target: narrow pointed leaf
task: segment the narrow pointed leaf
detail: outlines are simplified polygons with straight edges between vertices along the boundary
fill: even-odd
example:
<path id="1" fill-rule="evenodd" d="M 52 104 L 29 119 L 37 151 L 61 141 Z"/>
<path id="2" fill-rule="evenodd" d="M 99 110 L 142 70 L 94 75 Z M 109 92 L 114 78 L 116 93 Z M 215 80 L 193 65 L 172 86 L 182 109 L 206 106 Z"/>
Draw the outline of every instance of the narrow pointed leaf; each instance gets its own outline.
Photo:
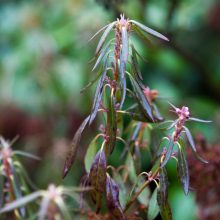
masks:
<path id="1" fill-rule="evenodd" d="M 166 165 L 169 160 L 170 159 L 173 152 L 174 143 L 173 140 L 170 139 L 167 151 L 165 157 L 165 158 L 161 165 L 162 168 Z"/>
<path id="2" fill-rule="evenodd" d="M 32 154 L 25 152 L 17 150 L 16 150 L 12 152 L 14 153 L 13 154 L 19 155 L 33 159 L 37 160 L 41 160 L 41 158 Z"/>
<path id="3" fill-rule="evenodd" d="M 136 51 L 133 45 L 132 46 L 132 65 L 134 69 L 137 74 L 138 77 L 142 80 L 143 80 L 143 78 L 139 67 L 137 58 L 136 53 Z"/>
<path id="4" fill-rule="evenodd" d="M 213 121 L 199 119 L 198 118 L 190 117 L 189 120 L 198 122 L 207 123 L 211 123 Z"/>
<path id="5" fill-rule="evenodd" d="M 126 96 L 126 90 L 127 86 L 125 74 L 126 63 L 122 60 L 120 60 L 120 83 L 122 90 L 121 101 L 120 105 L 120 109 L 122 109 Z"/>
<path id="6" fill-rule="evenodd" d="M 161 121 L 165 120 L 164 119 L 161 115 L 158 109 L 156 104 L 154 103 L 152 103 L 152 106 L 155 120 L 160 122 Z"/>
<path id="7" fill-rule="evenodd" d="M 125 216 L 124 216 L 122 208 L 119 201 L 119 188 L 118 186 L 112 178 L 108 176 L 106 182 L 106 190 L 107 206 L 112 217 L 117 220 L 125 220 Z"/>
<path id="8" fill-rule="evenodd" d="M 96 204 L 97 210 L 96 210 L 98 213 L 101 207 L 101 201 L 103 194 L 105 190 L 106 180 L 106 168 L 107 170 L 106 163 L 106 158 L 105 153 L 103 149 L 101 149 L 96 155 L 94 159 L 93 163 L 90 170 L 89 179 L 92 188 L 93 186 L 94 190 L 91 191 L 92 198 L 94 202 Z"/>
<path id="9" fill-rule="evenodd" d="M 106 25 L 97 31 L 89 40 L 90 41 L 94 39 L 97 35 L 109 26 L 109 24 Z"/>
<path id="10" fill-rule="evenodd" d="M 110 45 L 112 41 L 111 39 L 101 51 L 95 64 L 92 70 L 93 71 L 94 71 L 102 60 L 103 58 L 107 53 L 109 49 Z"/>
<path id="11" fill-rule="evenodd" d="M 141 39 L 142 41 L 151 47 L 152 47 L 152 43 L 150 39 L 136 26 L 134 25 L 132 28 L 135 32 Z"/>
<path id="12" fill-rule="evenodd" d="M 114 26 L 116 22 L 115 20 L 114 22 L 113 22 L 108 25 L 100 39 L 100 40 L 96 49 L 96 56 L 98 54 L 102 47 L 108 35 Z"/>
<path id="13" fill-rule="evenodd" d="M 69 171 L 71 167 L 74 162 L 79 146 L 80 141 L 82 133 L 84 130 L 89 121 L 90 117 L 89 115 L 83 122 L 80 126 L 75 134 L 71 144 L 71 149 L 67 156 L 64 166 L 63 173 L 63 179 L 66 176 Z"/>
<path id="14" fill-rule="evenodd" d="M 147 118 L 150 118 L 153 122 L 154 120 L 151 107 L 148 101 L 143 92 L 137 83 L 133 78 L 134 77 L 130 76 L 130 80 L 136 96 L 137 100 L 142 108 L 143 108 L 143 112 Z"/>
<path id="15" fill-rule="evenodd" d="M 182 183 L 185 195 L 188 195 L 189 189 L 189 175 L 188 164 L 186 159 L 185 150 L 183 145 L 180 146 L 182 147 L 178 149 L 178 162 L 177 167 L 178 173 L 181 183 Z"/>
<path id="16" fill-rule="evenodd" d="M 103 72 L 96 89 L 93 105 L 92 110 L 90 115 L 89 124 L 90 126 L 91 124 L 94 120 L 96 116 L 101 103 L 103 91 L 105 78 L 106 78 L 107 70 L 107 64 L 108 58 L 106 58 L 106 59 Z"/>
<path id="17" fill-rule="evenodd" d="M 122 31 L 121 29 L 122 35 L 122 44 L 121 55 L 121 59 L 126 63 L 128 58 L 129 48 L 128 50 L 129 46 L 128 35 L 126 27 L 122 27 Z"/>
<path id="18" fill-rule="evenodd" d="M 110 98 L 108 112 L 108 120 L 107 133 L 109 136 L 108 149 L 110 150 L 109 153 L 112 153 L 114 149 L 116 143 L 117 129 L 117 122 L 115 106 L 115 98 L 113 93 Z"/>
<path id="19" fill-rule="evenodd" d="M 190 145 L 194 152 L 198 151 L 196 149 L 195 143 L 191 134 L 191 133 L 188 128 L 184 126 L 184 129 L 186 133 L 186 136 L 190 144 Z"/>
<path id="20" fill-rule="evenodd" d="M 22 198 L 21 184 L 15 169 L 13 162 L 12 163 L 11 161 L 10 166 L 12 172 L 11 179 L 12 185 L 16 199 L 18 199 Z M 20 213 L 22 217 L 24 217 L 26 212 L 25 208 L 24 207 L 20 207 L 19 210 Z"/>
<path id="21" fill-rule="evenodd" d="M 6 206 L 1 209 L 0 208 L 0 213 L 8 212 L 18 208 L 24 206 L 28 203 L 36 199 L 42 195 L 42 192 L 40 191 L 36 191 L 38 192 L 35 192 L 19 199 L 7 204 Z"/>
<path id="22" fill-rule="evenodd" d="M 157 188 L 156 188 L 153 193 L 149 202 L 148 213 L 148 218 L 146 219 L 150 220 L 154 220 L 157 216 L 159 213 L 159 208 L 157 200 Z"/>
<path id="23" fill-rule="evenodd" d="M 166 41 L 169 41 L 169 39 L 163 35 L 156 31 L 136 21 L 132 20 L 129 21 L 134 24 L 139 27 L 139 28 L 145 32 L 146 32 L 157 37 Z"/>

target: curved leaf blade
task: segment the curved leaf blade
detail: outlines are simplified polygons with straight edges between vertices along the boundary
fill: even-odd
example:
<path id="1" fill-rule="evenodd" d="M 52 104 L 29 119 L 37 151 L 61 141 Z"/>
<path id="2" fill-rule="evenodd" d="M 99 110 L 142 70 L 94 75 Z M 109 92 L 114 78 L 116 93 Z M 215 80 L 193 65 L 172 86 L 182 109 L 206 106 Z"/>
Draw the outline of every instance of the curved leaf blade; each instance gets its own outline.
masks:
<path id="1" fill-rule="evenodd" d="M 149 202 L 148 213 L 148 220 L 154 220 L 159 213 L 159 208 L 157 200 L 157 192 L 158 194 L 157 190 L 158 192 L 157 188 L 156 188 L 153 193 Z"/>
<path id="2" fill-rule="evenodd" d="M 167 163 L 171 157 L 173 152 L 174 144 L 173 140 L 171 140 L 170 139 L 169 144 L 165 157 L 165 158 L 162 163 L 161 165 L 162 169 Z"/>
<path id="3" fill-rule="evenodd" d="M 117 220 L 125 220 L 125 216 L 124 216 L 122 208 L 119 201 L 119 188 L 118 186 L 112 178 L 108 176 L 106 182 L 106 190 L 107 206 L 109 210 L 111 215 Z"/>
<path id="4" fill-rule="evenodd" d="M 181 183 L 182 183 L 185 195 L 188 195 L 189 189 L 189 175 L 188 164 L 186 159 L 185 150 L 183 145 L 182 144 L 178 151 L 178 160 L 177 167 L 178 173 Z"/>
<path id="5" fill-rule="evenodd" d="M 96 56 L 98 54 L 102 47 L 107 37 L 111 30 L 114 26 L 116 22 L 115 20 L 114 22 L 113 22 L 108 25 L 100 39 L 100 40 L 96 49 Z"/>
<path id="6" fill-rule="evenodd" d="M 90 117 L 90 114 L 82 123 L 75 134 L 71 144 L 71 149 L 67 156 L 64 166 L 63 171 L 63 178 L 67 175 L 71 167 L 74 162 L 79 146 L 80 141 L 82 133 L 84 130 L 89 121 Z"/>
<path id="7" fill-rule="evenodd" d="M 42 195 L 42 192 L 40 191 L 36 191 L 38 192 L 35 192 L 24 197 L 20 197 L 22 198 L 16 200 L 12 202 L 7 204 L 6 206 L 1 209 L 0 208 L 0 213 L 3 213 L 11 211 L 20 207 L 22 207 L 26 205 L 28 203 L 36 199 Z"/>
<path id="8" fill-rule="evenodd" d="M 136 21 L 132 20 L 129 21 L 134 24 L 138 27 L 145 32 L 146 32 L 157 37 L 166 41 L 169 41 L 169 39 L 160 33 L 140 23 Z"/>
<path id="9" fill-rule="evenodd" d="M 101 202 L 102 196 L 105 190 L 105 187 L 102 187 L 106 185 L 106 173 L 107 165 L 105 153 L 103 149 L 101 149 L 96 155 L 94 159 L 93 163 L 91 167 L 89 175 L 89 180 L 92 188 L 93 186 L 94 190 L 91 191 L 92 198 L 94 202 L 96 204 L 97 210 L 96 210 L 98 213 L 101 207 Z"/>
<path id="10" fill-rule="evenodd" d="M 136 96 L 137 100 L 142 108 L 143 109 L 143 113 L 144 113 L 146 117 L 152 120 L 153 123 L 154 120 L 152 110 L 150 105 L 148 101 L 143 92 L 138 84 L 130 74 L 129 77 L 130 75 L 130 80 Z"/>

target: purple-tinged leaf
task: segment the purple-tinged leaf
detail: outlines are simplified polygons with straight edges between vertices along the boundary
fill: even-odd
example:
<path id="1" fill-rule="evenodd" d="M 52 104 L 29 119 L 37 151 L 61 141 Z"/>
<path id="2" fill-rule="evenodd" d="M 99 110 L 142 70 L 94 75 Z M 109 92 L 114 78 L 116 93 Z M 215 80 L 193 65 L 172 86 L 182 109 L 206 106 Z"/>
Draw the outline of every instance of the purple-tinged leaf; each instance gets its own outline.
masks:
<path id="1" fill-rule="evenodd" d="M 170 206 L 168 200 L 168 182 L 167 173 L 165 168 L 161 168 L 159 174 L 159 186 L 157 195 L 157 199 L 160 210 L 160 213 L 163 220 L 172 220 L 172 214 Z"/>
<path id="2" fill-rule="evenodd" d="M 148 216 L 147 214 L 148 218 L 146 219 L 150 220 L 154 220 L 157 216 L 159 213 L 159 208 L 157 200 L 157 192 L 158 194 L 157 190 L 158 191 L 156 187 L 153 193 L 149 202 L 148 213 L 147 212 Z"/>
<path id="3" fill-rule="evenodd" d="M 169 41 L 169 39 L 163 35 L 156 31 L 136 21 L 132 20 L 130 20 L 130 22 L 138 27 L 145 32 L 146 32 L 157 37 L 166 41 Z"/>
<path id="4" fill-rule="evenodd" d="M 114 219 L 119 220 L 124 220 L 126 219 L 123 213 L 123 211 L 119 201 L 119 188 L 118 186 L 112 178 L 108 176 L 106 182 L 106 190 L 107 206 L 109 210 L 110 214 Z"/>
<path id="5" fill-rule="evenodd" d="M 71 149 L 67 156 L 64 166 L 63 173 L 63 179 L 66 176 L 70 169 L 74 161 L 78 150 L 81 137 L 82 133 L 84 130 L 89 121 L 90 117 L 90 114 L 83 122 L 80 126 L 75 134 L 71 144 Z"/>
<path id="6" fill-rule="evenodd" d="M 111 39 L 101 51 L 95 64 L 92 70 L 93 71 L 94 71 L 102 60 L 105 55 L 106 55 L 111 44 L 112 40 Z"/>
<path id="7" fill-rule="evenodd" d="M 121 31 L 122 33 L 122 44 L 121 55 L 120 59 L 121 59 L 126 63 L 128 58 L 129 50 L 129 42 L 128 35 L 126 27 L 123 26 Z"/>
<path id="8" fill-rule="evenodd" d="M 101 32 L 109 26 L 109 24 L 106 25 L 97 31 L 89 40 L 90 41 L 91 41 Z"/>
<path id="9" fill-rule="evenodd" d="M 203 123 L 210 123 L 213 121 L 199 119 L 198 118 L 190 117 L 189 120 Z"/>
<path id="10" fill-rule="evenodd" d="M 120 57 L 120 83 L 122 90 L 121 101 L 120 105 L 120 109 L 121 109 L 124 103 L 126 96 L 126 89 L 127 87 L 125 74 L 126 66 L 125 60 L 124 62 Z"/>
<path id="11" fill-rule="evenodd" d="M 197 152 L 196 148 L 195 143 L 191 134 L 191 133 L 188 128 L 184 126 L 184 130 L 186 134 L 186 136 L 189 142 L 194 155 L 195 155 L 198 160 L 204 163 L 208 163 L 208 161 L 207 161 L 198 155 Z"/>
<path id="12" fill-rule="evenodd" d="M 96 155 L 94 159 L 93 163 L 90 170 L 89 177 L 89 181 L 94 190 L 91 191 L 92 198 L 94 202 L 96 205 L 97 210 L 96 210 L 98 213 L 101 207 L 101 201 L 103 194 L 105 190 L 106 180 L 106 169 L 107 171 L 106 163 L 107 165 L 105 153 L 103 149 L 101 149 Z"/>
<path id="13" fill-rule="evenodd" d="M 139 104 L 142 108 L 142 110 L 145 116 L 151 120 L 153 122 L 154 120 L 151 107 L 148 101 L 143 92 L 138 84 L 130 74 L 129 77 L 130 75 L 130 80 L 136 96 L 137 100 L 139 103 Z"/>
<path id="14" fill-rule="evenodd" d="M 6 206 L 1 209 L 0 208 L 0 213 L 3 213 L 11 211 L 20 207 L 22 207 L 26 205 L 27 203 L 31 202 L 41 196 L 42 196 L 42 191 L 39 191 L 35 192 L 24 197 L 20 197 L 22 198 L 16 200 L 12 202 L 7 204 Z"/>
<path id="15" fill-rule="evenodd" d="M 193 151 L 196 152 L 197 151 L 195 145 L 195 143 L 191 134 L 191 133 L 187 127 L 183 126 L 184 130 L 186 134 L 186 136 L 188 140 Z"/>
<path id="16" fill-rule="evenodd" d="M 185 149 L 183 144 L 180 144 L 181 147 L 178 150 L 178 160 L 177 167 L 178 175 L 183 186 L 184 191 L 185 195 L 188 195 L 189 189 L 189 177 L 188 162 L 187 164 Z"/>
<path id="17" fill-rule="evenodd" d="M 103 92 L 104 84 L 107 72 L 107 68 L 108 58 L 107 56 L 104 66 L 104 69 L 101 77 L 98 83 L 95 93 L 92 109 L 90 116 L 89 123 L 90 126 L 91 124 L 94 120 L 96 116 L 102 100 L 102 96 Z"/>
<path id="18" fill-rule="evenodd" d="M 84 188 L 90 185 L 89 180 L 89 174 L 86 174 L 81 178 L 80 183 L 80 187 L 83 187 Z M 79 203 L 80 205 L 80 209 L 82 210 L 84 206 L 84 200 L 83 200 L 85 192 L 86 192 L 88 191 L 83 191 L 81 192 L 80 193 L 80 199 Z"/>
<path id="19" fill-rule="evenodd" d="M 116 23 L 116 21 L 113 22 L 108 25 L 100 39 L 100 40 L 96 49 L 96 56 L 98 54 L 102 47 L 108 35 Z"/>
<path id="20" fill-rule="evenodd" d="M 162 168 L 166 165 L 169 160 L 170 159 L 173 152 L 174 144 L 173 140 L 170 139 L 169 141 L 169 145 L 167 151 L 165 155 L 165 159 L 163 161 L 161 165 Z"/>

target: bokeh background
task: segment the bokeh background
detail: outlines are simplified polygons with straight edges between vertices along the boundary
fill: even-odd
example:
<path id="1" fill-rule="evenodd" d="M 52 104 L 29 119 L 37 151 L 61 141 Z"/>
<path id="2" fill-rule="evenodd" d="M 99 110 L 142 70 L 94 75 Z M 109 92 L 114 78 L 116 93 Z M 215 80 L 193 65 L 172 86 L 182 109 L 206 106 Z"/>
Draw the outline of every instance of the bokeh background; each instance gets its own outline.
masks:
<path id="1" fill-rule="evenodd" d="M 216 0 L 163 0 L 157 1 L 147 0 L 24 0 L 0 0 L 0 134 L 7 139 L 12 139 L 19 134 L 19 139 L 14 147 L 26 150 L 41 157 L 41 162 L 22 160 L 29 172 L 31 177 L 38 186 L 44 188 L 50 183 L 70 185 L 78 185 L 80 178 L 84 172 L 83 159 L 87 146 L 98 125 L 94 124 L 84 134 L 78 158 L 70 174 L 64 181 L 61 177 L 62 169 L 70 141 L 81 122 L 89 112 L 91 107 L 94 88 L 80 95 L 80 90 L 94 77 L 89 61 L 94 55 L 95 48 L 98 38 L 88 44 L 89 38 L 101 27 L 118 17 L 122 11 L 127 17 L 139 21 L 152 28 L 161 32 L 170 38 L 170 43 L 164 43 L 152 37 L 152 46 L 145 45 L 138 39 L 133 39 L 138 47 L 141 54 L 147 59 L 148 63 L 141 63 L 145 84 L 159 91 L 161 98 L 159 105 L 165 118 L 173 117 L 169 110 L 168 100 L 177 105 L 185 105 L 189 107 L 193 116 L 214 120 L 211 125 L 203 125 L 196 123 L 190 125 L 191 130 L 197 138 L 197 142 L 204 157 L 208 157 L 211 162 L 205 166 L 194 160 L 190 161 L 193 190 L 186 198 L 176 177 L 176 168 L 175 163 L 169 163 L 170 189 L 170 199 L 175 220 L 212 219 L 219 219 L 220 195 L 218 187 L 220 183 L 218 170 L 220 163 L 219 137 L 220 126 L 220 2 Z"/>

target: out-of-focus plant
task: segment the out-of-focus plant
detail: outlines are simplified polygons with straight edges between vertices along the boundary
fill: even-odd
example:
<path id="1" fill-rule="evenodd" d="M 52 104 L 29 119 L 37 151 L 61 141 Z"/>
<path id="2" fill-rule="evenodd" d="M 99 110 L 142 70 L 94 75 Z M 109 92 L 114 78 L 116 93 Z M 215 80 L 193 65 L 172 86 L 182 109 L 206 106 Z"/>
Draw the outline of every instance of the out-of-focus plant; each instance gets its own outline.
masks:
<path id="1" fill-rule="evenodd" d="M 33 184 L 30 180 L 24 168 L 20 162 L 17 158 L 17 156 L 23 156 L 28 157 L 32 159 L 39 159 L 39 158 L 29 153 L 17 150 L 13 150 L 12 147 L 11 147 L 14 141 L 10 142 L 7 141 L 0 137 L 0 208 L 1 208 L 6 204 L 18 199 L 22 198 L 22 197 L 30 192 L 30 187 L 35 188 Z M 22 207 L 16 210 L 15 211 L 15 215 L 19 217 L 25 217 L 27 212 L 31 213 L 31 209 L 27 210 Z"/>
<path id="2" fill-rule="evenodd" d="M 72 218 L 70 213 L 72 212 L 67 208 L 67 203 L 66 201 L 68 197 L 72 198 L 75 200 L 80 197 L 77 194 L 77 192 L 83 192 L 81 191 L 91 190 L 88 188 L 77 188 L 71 187 L 57 186 L 57 188 L 54 184 L 50 184 L 47 190 L 39 190 L 26 196 L 20 198 L 8 204 L 3 208 L 0 211 L 2 213 L 8 212 L 14 210 L 15 210 L 24 206 L 28 206 L 29 203 L 34 202 L 36 203 L 39 199 L 40 201 L 40 207 L 38 211 L 30 216 L 32 220 L 33 219 L 43 220 L 46 219 L 60 219 L 71 220 Z"/>
<path id="3" fill-rule="evenodd" d="M 142 74 L 138 62 L 139 58 L 144 60 L 132 43 L 131 35 L 135 33 L 145 42 L 149 43 L 148 37 L 145 33 L 155 36 L 163 40 L 168 41 L 165 36 L 134 20 L 125 19 L 123 14 L 121 18 L 107 25 L 98 31 L 91 39 L 95 38 L 102 30 L 103 33 L 96 49 L 95 63 L 92 71 L 97 70 L 97 75 L 93 81 L 88 84 L 87 88 L 98 81 L 91 112 L 89 116 L 85 119 L 74 136 L 72 143 L 72 148 L 66 159 L 63 172 L 63 178 L 67 175 L 76 157 L 77 151 L 80 145 L 80 140 L 83 132 L 87 125 L 91 125 L 99 112 L 103 114 L 104 124 L 101 124 L 99 132 L 89 145 L 85 159 L 85 165 L 87 173 L 83 178 L 81 182 L 82 186 L 91 186 L 93 189 L 90 193 L 91 198 L 95 205 L 97 214 L 104 207 L 103 198 L 105 198 L 109 213 L 112 219 L 129 219 L 130 215 L 128 212 L 132 204 L 139 202 L 146 207 L 148 207 L 148 219 L 153 219 L 160 213 L 163 219 L 171 219 L 172 217 L 170 206 L 168 202 L 168 180 L 165 166 L 171 157 L 177 159 L 178 175 L 183 186 L 186 195 L 189 190 L 189 174 L 187 162 L 185 154 L 183 135 L 185 133 L 194 153 L 197 155 L 195 145 L 191 133 L 185 126 L 185 122 L 190 120 L 194 121 L 205 122 L 205 121 L 191 117 L 187 107 L 177 108 L 172 105 L 175 112 L 178 116 L 178 119 L 174 121 L 165 121 L 161 115 L 156 104 L 158 92 L 144 85 L 142 81 Z M 116 168 L 108 164 L 108 160 L 114 152 L 118 142 L 122 142 L 125 148 L 121 156 L 121 166 Z M 149 150 L 152 160 L 153 166 L 150 172 L 141 172 L 141 166 L 142 148 Z M 156 187 L 149 201 L 149 185 L 154 182 Z M 126 106 L 124 103 L 126 99 L 134 103 L 130 106 Z M 125 117 L 130 120 L 128 127 L 124 129 L 125 125 Z M 175 145 L 178 145 L 178 156 L 176 157 Z M 112 29 L 115 35 L 110 39 Z M 127 82 L 127 77 L 130 81 L 131 89 Z M 206 161 L 197 156 L 200 159 L 204 162 Z"/>

